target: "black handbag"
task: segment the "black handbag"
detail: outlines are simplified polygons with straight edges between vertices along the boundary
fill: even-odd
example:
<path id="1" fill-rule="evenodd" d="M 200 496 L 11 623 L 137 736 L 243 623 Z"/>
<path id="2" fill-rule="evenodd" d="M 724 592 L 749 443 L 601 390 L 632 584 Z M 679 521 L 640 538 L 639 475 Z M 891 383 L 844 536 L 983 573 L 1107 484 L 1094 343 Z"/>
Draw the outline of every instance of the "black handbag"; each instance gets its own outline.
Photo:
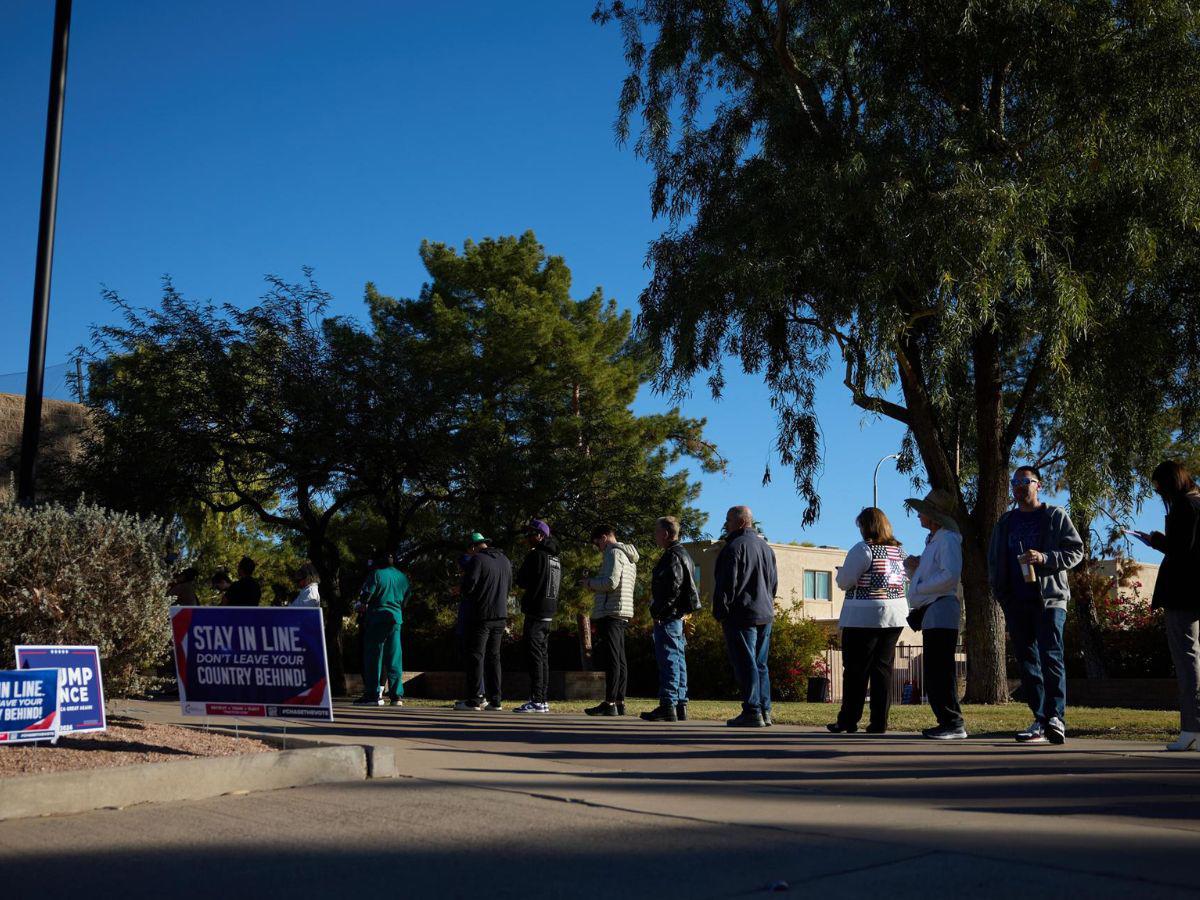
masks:
<path id="1" fill-rule="evenodd" d="M 911 629 L 918 632 L 922 630 L 922 624 L 925 613 L 928 608 L 928 604 L 911 610 L 906 617 L 906 621 Z"/>

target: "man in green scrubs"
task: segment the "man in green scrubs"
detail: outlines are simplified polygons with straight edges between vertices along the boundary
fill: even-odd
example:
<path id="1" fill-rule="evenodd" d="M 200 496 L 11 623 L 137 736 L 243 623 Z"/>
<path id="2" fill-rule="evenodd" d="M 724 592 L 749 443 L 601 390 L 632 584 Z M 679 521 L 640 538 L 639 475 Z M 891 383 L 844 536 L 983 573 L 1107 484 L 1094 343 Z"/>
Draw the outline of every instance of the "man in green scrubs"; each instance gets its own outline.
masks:
<path id="1" fill-rule="evenodd" d="M 409 589 L 408 579 L 396 566 L 394 553 L 386 552 L 375 556 L 376 567 L 364 588 L 365 615 L 363 619 L 364 639 L 363 679 L 365 693 L 355 704 L 384 706 L 383 687 L 386 680 L 391 706 L 403 706 L 403 697 L 401 631 L 403 603 Z"/>

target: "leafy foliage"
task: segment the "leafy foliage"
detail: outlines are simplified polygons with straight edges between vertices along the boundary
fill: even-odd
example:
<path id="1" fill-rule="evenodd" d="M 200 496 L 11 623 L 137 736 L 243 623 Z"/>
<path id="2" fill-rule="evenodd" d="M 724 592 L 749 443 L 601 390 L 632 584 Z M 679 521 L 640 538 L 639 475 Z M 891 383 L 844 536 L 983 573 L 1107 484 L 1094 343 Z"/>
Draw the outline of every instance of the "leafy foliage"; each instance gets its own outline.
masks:
<path id="1" fill-rule="evenodd" d="M 621 92 L 617 138 L 629 138 L 636 116 L 644 123 L 634 147 L 655 169 L 651 205 L 671 226 L 649 249 L 654 278 L 642 296 L 641 329 L 666 349 L 658 380 L 678 388 L 703 371 L 718 394 L 729 362 L 765 375 L 779 414 L 778 450 L 793 469 L 809 523 L 819 515 L 820 433 L 813 403 L 817 379 L 836 361 L 856 405 L 906 424 L 903 465 L 960 496 L 971 699 L 992 702 L 1005 697 L 999 613 L 988 594 L 985 571 L 986 538 L 1007 502 L 1005 481 L 1015 453 L 1071 463 L 1073 505 L 1087 511 L 1105 488 L 1129 498 L 1143 461 L 1154 453 L 1153 423 L 1165 407 L 1176 412 L 1175 427 L 1190 427 L 1197 357 L 1196 227 L 1200 220 L 1198 13 L 1185 2 L 910 2 L 879 4 L 801 0 L 616 0 L 598 3 L 595 19 L 620 26 L 629 72 Z"/>
<path id="2" fill-rule="evenodd" d="M 71 509 L 52 504 L 33 509 L 8 504 L 0 505 L 0 658 L 12 661 L 14 644 L 28 643 L 98 645 L 106 687 L 110 697 L 136 693 L 155 686 L 154 667 L 166 661 L 169 650 L 167 571 L 162 557 L 165 533 L 161 520 L 143 519 L 84 503 Z"/>

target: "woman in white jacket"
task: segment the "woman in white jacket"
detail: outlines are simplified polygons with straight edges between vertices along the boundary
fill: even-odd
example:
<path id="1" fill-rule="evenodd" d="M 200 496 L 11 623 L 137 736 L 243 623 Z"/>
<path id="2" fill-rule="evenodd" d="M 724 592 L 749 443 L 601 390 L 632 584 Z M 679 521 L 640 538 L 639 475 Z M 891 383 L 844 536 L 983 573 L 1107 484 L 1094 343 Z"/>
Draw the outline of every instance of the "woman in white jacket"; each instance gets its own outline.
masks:
<path id="1" fill-rule="evenodd" d="M 839 621 L 842 633 L 843 697 L 837 721 L 826 726 L 830 732 L 857 732 L 869 683 L 870 689 L 870 719 L 866 733 L 885 734 L 892 697 L 892 673 L 896 645 L 902 631 L 908 611 L 905 595 L 906 578 L 901 547 L 885 514 L 876 507 L 862 509 L 855 522 L 863 539 L 849 550 L 843 564 L 837 571 L 837 583 L 846 593 Z"/>
<path id="2" fill-rule="evenodd" d="M 320 608 L 320 599 L 318 586 L 320 578 L 315 567 L 311 562 L 307 561 L 301 565 L 296 574 L 296 578 L 299 591 L 288 606 Z"/>
<path id="3" fill-rule="evenodd" d="M 957 594 L 962 568 L 962 539 L 953 515 L 956 505 L 955 497 L 946 490 L 934 489 L 923 499 L 910 498 L 904 504 L 917 513 L 922 526 L 930 531 L 923 554 L 906 558 L 905 566 L 910 573 L 909 597 L 910 623 L 923 632 L 924 687 L 938 724 L 922 732 L 927 738 L 942 740 L 966 739 L 967 735 L 959 704 L 955 655 L 958 641 L 961 606 Z"/>

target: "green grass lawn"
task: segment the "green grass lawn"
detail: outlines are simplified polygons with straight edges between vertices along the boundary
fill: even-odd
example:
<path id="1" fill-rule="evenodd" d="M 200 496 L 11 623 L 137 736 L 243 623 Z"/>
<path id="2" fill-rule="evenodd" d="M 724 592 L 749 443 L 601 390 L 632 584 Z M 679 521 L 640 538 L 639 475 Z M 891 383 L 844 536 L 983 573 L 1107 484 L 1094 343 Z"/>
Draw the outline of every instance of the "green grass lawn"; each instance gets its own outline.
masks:
<path id="1" fill-rule="evenodd" d="M 1068 707 L 1068 735 L 1072 738 L 1099 738 L 1153 742 L 1170 742 L 1178 736 L 1179 716 L 1178 712 L 1110 708 Z M 1011 703 L 1003 705 L 963 705 L 968 733 L 977 737 L 1008 737 L 1031 722 L 1030 710 L 1024 704 Z M 837 705 L 791 702 L 778 702 L 773 705 L 773 718 L 777 723 L 816 727 L 822 727 L 836 717 Z M 936 724 L 927 706 L 896 706 L 892 707 L 888 728 L 898 732 L 915 732 Z M 738 714 L 740 703 L 727 701 L 693 701 L 689 703 L 689 717 L 696 720 L 724 720 Z M 558 713 L 579 713 L 597 701 L 551 701 L 552 711 Z M 630 716 L 654 708 L 658 702 L 650 699 L 629 699 L 627 709 Z M 406 698 L 406 705 L 421 707 L 446 707 L 452 705 L 449 701 Z M 523 701 L 506 701 L 506 712 Z"/>

